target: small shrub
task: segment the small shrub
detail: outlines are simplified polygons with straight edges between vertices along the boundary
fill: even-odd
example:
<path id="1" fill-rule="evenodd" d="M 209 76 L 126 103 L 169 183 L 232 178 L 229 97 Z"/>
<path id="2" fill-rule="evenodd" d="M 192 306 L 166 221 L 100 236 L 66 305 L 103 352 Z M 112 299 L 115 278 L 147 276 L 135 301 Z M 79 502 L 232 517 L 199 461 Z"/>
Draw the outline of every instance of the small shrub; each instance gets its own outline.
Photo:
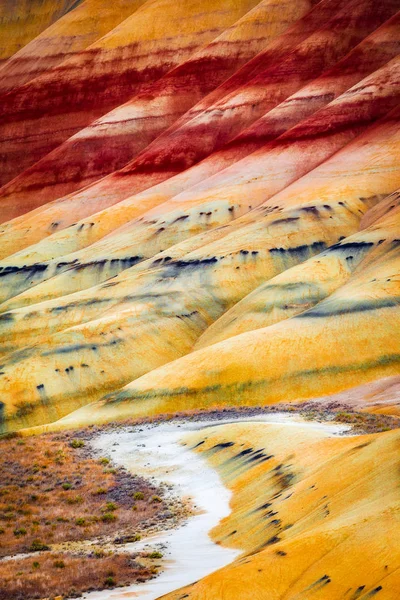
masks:
<path id="1" fill-rule="evenodd" d="M 40 540 L 38 539 L 34 539 L 36 540 L 33 540 L 30 547 L 29 546 L 29 551 L 33 552 L 40 551 L 45 551 L 50 549 L 51 548 Z"/>
<path id="2" fill-rule="evenodd" d="M 133 495 L 134 500 L 142 500 L 144 499 L 144 495 L 143 492 L 135 492 Z"/>
<path id="3" fill-rule="evenodd" d="M 1 518 L 6 521 L 10 521 L 15 520 L 16 517 L 14 513 L 10 511 L 6 511 L 8 512 L 3 513 L 3 515 L 1 515 Z"/>
<path id="4" fill-rule="evenodd" d="M 32 568 L 35 569 L 39 569 L 40 567 L 40 563 L 36 561 L 34 561 L 32 565 Z"/>
<path id="5" fill-rule="evenodd" d="M 154 503 L 161 503 L 162 501 L 162 499 L 157 495 L 153 495 L 151 499 L 151 502 Z"/>
<path id="6" fill-rule="evenodd" d="M 65 564 L 64 561 L 60 560 L 55 560 L 53 564 L 54 567 L 59 569 L 63 569 L 65 568 Z"/>
<path id="7" fill-rule="evenodd" d="M 125 535 L 117 540 L 115 540 L 115 543 L 119 543 L 124 544 L 136 542 L 140 540 L 141 538 L 140 534 L 134 533 L 133 534 L 129 534 Z"/>
<path id="8" fill-rule="evenodd" d="M 163 554 L 161 552 L 157 551 L 153 551 L 147 555 L 148 558 L 153 559 L 159 559 L 163 558 Z"/>
<path id="9" fill-rule="evenodd" d="M 27 534 L 27 532 L 25 528 L 16 528 L 18 529 L 14 529 L 14 536 L 17 537 L 23 536 Z"/>
<path id="10" fill-rule="evenodd" d="M 118 505 L 113 502 L 107 502 L 105 508 L 104 507 L 104 512 L 112 512 L 118 509 Z"/>
<path id="11" fill-rule="evenodd" d="M 68 489 L 69 491 L 72 487 L 73 486 L 69 483 L 66 482 L 62 484 L 62 488 L 67 491 Z"/>
<path id="12" fill-rule="evenodd" d="M 102 521 L 105 522 L 112 522 L 116 520 L 118 518 L 112 513 L 104 513 L 101 518 Z"/>
<path id="13" fill-rule="evenodd" d="M 81 517 L 80 517 L 75 520 L 75 524 L 78 526 L 83 526 L 87 523 L 86 522 L 85 518 Z"/>
<path id="14" fill-rule="evenodd" d="M 104 488 L 99 488 L 93 492 L 93 495 L 103 495 L 107 493 L 107 490 Z"/>
<path id="15" fill-rule="evenodd" d="M 110 459 L 106 458 L 107 457 L 103 457 L 99 459 L 99 463 L 103 465 L 108 465 L 110 463 Z"/>
<path id="16" fill-rule="evenodd" d="M 75 449 L 79 448 L 84 447 L 85 444 L 83 440 L 82 440 L 75 439 L 70 442 L 70 447 L 74 448 Z"/>
<path id="17" fill-rule="evenodd" d="M 83 502 L 83 500 L 82 496 L 78 495 L 76 496 L 71 498 L 67 498 L 66 502 L 71 505 L 80 504 L 84 503 Z"/>
<path id="18" fill-rule="evenodd" d="M 104 586 L 109 587 L 115 587 L 116 585 L 116 581 L 114 577 L 110 575 L 108 576 L 107 576 L 104 582 Z"/>

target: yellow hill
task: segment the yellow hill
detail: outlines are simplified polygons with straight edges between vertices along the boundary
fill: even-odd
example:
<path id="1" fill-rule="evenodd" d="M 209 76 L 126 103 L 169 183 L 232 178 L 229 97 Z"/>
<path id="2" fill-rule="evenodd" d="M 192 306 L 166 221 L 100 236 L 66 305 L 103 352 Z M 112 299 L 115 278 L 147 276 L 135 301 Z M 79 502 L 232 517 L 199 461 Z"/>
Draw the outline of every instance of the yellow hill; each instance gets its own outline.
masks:
<path id="1" fill-rule="evenodd" d="M 232 564 L 189 586 L 166 596 L 167 600 L 232 600 L 311 600 L 370 599 L 397 600 L 400 583 L 400 554 L 397 542 L 400 531 L 400 520 L 397 481 L 399 432 L 334 439 L 321 429 L 310 430 L 301 425 L 249 424 L 226 425 L 205 429 L 191 436 L 187 441 L 214 466 L 233 493 L 231 504 L 232 514 L 212 531 L 215 542 L 242 549 L 245 553 Z"/>
<path id="2" fill-rule="evenodd" d="M 66 13 L 80 4 L 82 0 L 61 0 L 57 2 L 53 0 L 6 0 L 0 4 L 0 65 L 11 56 L 22 48 L 31 40 Z"/>

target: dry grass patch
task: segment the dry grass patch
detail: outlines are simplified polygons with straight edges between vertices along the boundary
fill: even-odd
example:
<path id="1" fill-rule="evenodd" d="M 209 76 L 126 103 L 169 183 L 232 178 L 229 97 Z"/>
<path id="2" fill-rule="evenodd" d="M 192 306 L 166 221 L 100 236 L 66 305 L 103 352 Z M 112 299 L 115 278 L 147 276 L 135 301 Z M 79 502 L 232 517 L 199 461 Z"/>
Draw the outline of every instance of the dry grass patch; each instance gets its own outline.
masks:
<path id="1" fill-rule="evenodd" d="M 70 434 L 48 434 L 31 438 L 0 439 L 0 557 L 31 551 L 45 550 L 57 543 L 83 540 L 116 533 L 133 536 L 166 508 L 163 500 L 157 503 L 153 500 L 161 491 L 142 478 L 136 477 L 121 469 L 110 468 L 109 461 L 91 457 L 88 452 L 86 441 Z"/>
<path id="2" fill-rule="evenodd" d="M 0 562 L 0 600 L 30 600 L 53 597 L 59 595 L 65 598 L 79 597 L 82 592 L 127 585 L 136 582 L 142 582 L 153 576 L 157 572 L 154 567 L 140 564 L 135 557 L 125 554 L 116 554 L 103 556 L 100 552 L 89 556 L 46 552 L 35 557 Z"/>

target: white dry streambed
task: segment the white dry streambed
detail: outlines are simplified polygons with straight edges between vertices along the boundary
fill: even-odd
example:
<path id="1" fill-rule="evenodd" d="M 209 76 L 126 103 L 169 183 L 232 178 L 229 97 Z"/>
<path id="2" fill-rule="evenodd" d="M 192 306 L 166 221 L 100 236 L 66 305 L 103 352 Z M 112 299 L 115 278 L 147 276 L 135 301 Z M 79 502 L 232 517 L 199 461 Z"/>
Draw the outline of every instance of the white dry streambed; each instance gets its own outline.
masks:
<path id="1" fill-rule="evenodd" d="M 185 433 L 209 426 L 217 426 L 230 422 L 266 422 L 322 429 L 333 434 L 344 430 L 338 426 L 318 423 L 306 423 L 286 414 L 276 414 L 254 417 L 227 418 L 217 421 L 178 422 L 122 428 L 102 433 L 91 442 L 95 450 L 136 474 L 154 478 L 155 482 L 172 484 L 174 493 L 182 497 L 189 497 L 200 512 L 178 528 L 160 532 L 142 541 L 126 545 L 123 549 L 132 551 L 143 550 L 147 543 L 152 546 L 163 544 L 163 571 L 158 577 L 147 582 L 113 590 L 86 593 L 83 597 L 92 600 L 153 600 L 167 593 L 194 582 L 228 564 L 239 555 L 241 551 L 222 547 L 214 543 L 209 536 L 210 530 L 229 514 L 230 491 L 224 487 L 216 471 L 209 467 L 203 458 L 181 444 Z"/>

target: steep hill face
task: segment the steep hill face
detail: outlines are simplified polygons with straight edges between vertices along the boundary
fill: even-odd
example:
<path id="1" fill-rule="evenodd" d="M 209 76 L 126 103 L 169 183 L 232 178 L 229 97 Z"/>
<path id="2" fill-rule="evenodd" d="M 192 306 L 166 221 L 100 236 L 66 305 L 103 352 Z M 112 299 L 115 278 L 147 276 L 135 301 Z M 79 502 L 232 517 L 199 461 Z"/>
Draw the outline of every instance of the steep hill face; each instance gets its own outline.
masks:
<path id="1" fill-rule="evenodd" d="M 27 276 L 29 262 L 37 283 L 42 279 L 47 279 L 74 265 L 72 269 L 81 273 L 80 286 L 99 283 L 100 279 L 109 277 L 111 267 L 113 276 L 126 267 L 133 251 L 139 257 L 148 258 L 159 251 L 199 232 L 232 222 L 233 215 L 236 219 L 258 205 L 331 155 L 397 103 L 400 96 L 400 89 L 397 82 L 400 71 L 400 62 L 397 57 L 386 65 L 310 118 L 305 120 L 272 143 L 265 144 L 262 148 L 213 177 L 147 212 L 129 224 L 116 230 L 112 235 L 80 252 L 64 255 L 65 265 L 60 265 L 59 258 L 39 263 L 40 253 L 44 258 L 46 250 L 51 257 L 66 250 L 72 228 L 62 233 L 51 236 L 41 243 L 2 261 L 3 269 L 15 268 L 7 277 L 10 291 L 15 283 L 14 294 L 28 286 Z M 93 264 L 101 262 L 104 266 L 101 276 Z M 115 211 L 106 211 L 109 223 Z M 201 219 L 208 211 L 213 215 L 208 219 Z M 62 293 L 63 287 L 57 286 L 58 295 Z M 246 199 L 245 194 L 249 195 L 252 205 Z M 81 222 L 77 228 L 85 229 Z M 38 274 L 39 264 L 42 271 Z"/>
<path id="2" fill-rule="evenodd" d="M 13 208 L 12 216 L 25 212 L 31 206 L 46 202 L 76 190 L 101 177 L 122 167 L 157 136 L 205 95 L 225 80 L 233 71 L 246 62 L 287 27 L 289 23 L 306 11 L 310 5 L 307 1 L 286 5 L 269 0 L 264 0 L 212 41 L 156 82 L 150 84 L 139 94 L 78 132 L 53 152 L 21 174 L 1 191 L 3 201 Z M 244 9 L 251 5 L 243 2 Z"/>
<path id="3" fill-rule="evenodd" d="M 272 42 L 250 62 L 245 65 L 229 80 L 238 79 L 238 86 L 228 93 L 224 83 L 205 98 L 212 97 L 212 103 L 203 108 L 204 101 L 200 101 L 160 137 L 122 170 L 75 196 L 60 200 L 64 205 L 53 222 L 57 223 L 57 229 L 71 223 L 65 215 L 65 200 L 74 205 L 74 214 L 83 217 L 88 214 L 89 201 L 95 196 L 98 210 L 171 177 L 188 168 L 219 148 L 304 85 L 309 82 L 340 58 L 378 24 L 394 12 L 392 0 L 385 0 L 371 22 L 371 3 L 367 1 L 349 8 L 330 1 L 320 3 L 287 31 Z M 4 219 L 14 217 L 43 203 L 42 194 L 50 193 L 52 199 L 57 188 L 51 190 L 47 184 L 38 196 L 35 189 L 43 187 L 48 167 L 51 188 L 57 183 L 60 166 L 58 155 L 64 161 L 64 148 L 60 148 L 50 162 L 45 161 L 3 188 Z M 163 120 L 157 111 L 158 126 L 154 122 L 151 105 L 160 103 L 160 92 L 153 88 L 146 90 L 144 97 L 140 96 L 130 102 L 129 111 L 135 128 L 134 144 L 139 150 L 149 128 L 163 127 Z M 184 65 L 159 82 L 162 87 L 163 111 L 169 120 L 176 110 L 174 101 L 176 82 L 187 78 L 187 71 L 204 69 L 204 59 L 199 66 L 197 59 L 194 64 Z M 350 62 L 354 71 L 354 63 L 371 64 L 366 56 L 359 60 L 354 57 Z M 378 45 L 376 55 L 381 56 L 380 46 L 391 48 L 390 40 Z M 126 160 L 133 145 L 124 143 L 124 154 Z M 214 172 L 221 169 L 224 164 L 214 162 Z M 62 167 L 60 171 L 69 173 L 72 165 L 68 168 Z M 190 89 L 196 83 L 191 76 Z M 241 155 L 246 154 L 246 148 L 241 148 Z M 83 183 L 78 175 L 79 186 Z M 366 42 L 364 51 L 370 46 Z M 71 215 L 71 205 L 67 209 Z M 107 163 L 114 160 L 111 156 Z M 200 180 L 206 175 L 201 173 Z"/>
<path id="4" fill-rule="evenodd" d="M 21 32 L 24 47 L 8 46 L 8 59 L 2 66 L 0 213 L 0 382 L 3 431 L 48 424 L 68 415 L 68 422 L 75 424 L 214 406 L 269 404 L 325 397 L 399 375 L 400 145 L 400 0 L 301 0 L 190 1 L 178 5 L 167 0 L 119 0 L 111 6 L 101 0 L 88 0 L 52 11 L 42 3 L 42 13 L 18 8 L 32 27 Z M 375 410 L 397 411 L 395 400 Z"/>
<path id="5" fill-rule="evenodd" d="M 227 0 L 220 2 L 192 2 L 181 6 L 166 0 L 148 2 L 95 43 L 24 85 L 16 88 L 4 95 L 0 112 L 1 158 L 1 183 L 5 183 L 38 160 L 66 139 L 91 122 L 123 102 L 149 83 L 159 78 L 217 36 L 254 4 L 256 0 L 240 3 Z M 159 14 L 163 14 L 163 19 L 158 18 Z"/>
<path id="6" fill-rule="evenodd" d="M 10 90 L 27 82 L 59 64 L 64 60 L 89 46 L 128 17 L 144 4 L 145 0 L 117 0 L 111 5 L 101 0 L 86 0 L 81 2 L 70 2 L 70 7 L 61 17 L 56 19 L 54 24 L 45 28 L 43 32 L 15 52 L 1 69 L 0 93 L 3 94 Z M 26 5 L 18 11 L 20 18 L 28 18 L 29 12 Z M 34 15 L 38 15 L 38 8 L 30 1 L 30 9 Z M 9 8 L 8 16 L 15 15 L 15 9 Z M 10 36 L 9 23 L 5 28 L 6 33 Z M 13 32 L 11 39 L 15 40 Z"/>
<path id="7" fill-rule="evenodd" d="M 47 28 L 70 11 L 79 6 L 83 0 L 60 0 L 58 3 L 53 0 L 4 0 L 0 6 L 0 65 L 3 65 L 11 57 Z"/>

